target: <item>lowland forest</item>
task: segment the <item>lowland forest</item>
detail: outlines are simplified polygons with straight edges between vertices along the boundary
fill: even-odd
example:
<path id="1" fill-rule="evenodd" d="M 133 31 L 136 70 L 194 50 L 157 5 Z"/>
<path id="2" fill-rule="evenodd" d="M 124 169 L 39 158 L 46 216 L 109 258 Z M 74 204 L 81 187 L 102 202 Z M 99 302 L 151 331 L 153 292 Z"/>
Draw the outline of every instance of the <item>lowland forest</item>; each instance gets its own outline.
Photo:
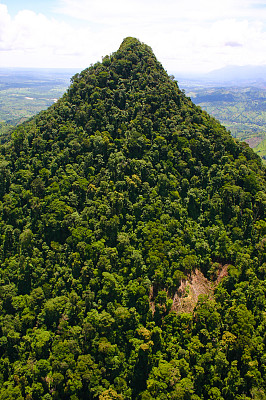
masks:
<path id="1" fill-rule="evenodd" d="M 250 400 L 266 399 L 266 295 L 266 193 L 265 168 L 260 157 L 245 143 L 236 139 L 213 117 L 192 102 L 156 58 L 150 47 L 134 38 L 127 37 L 118 50 L 73 77 L 70 86 L 63 96 L 46 110 L 17 126 L 9 138 L 0 147 L 0 400 Z"/>

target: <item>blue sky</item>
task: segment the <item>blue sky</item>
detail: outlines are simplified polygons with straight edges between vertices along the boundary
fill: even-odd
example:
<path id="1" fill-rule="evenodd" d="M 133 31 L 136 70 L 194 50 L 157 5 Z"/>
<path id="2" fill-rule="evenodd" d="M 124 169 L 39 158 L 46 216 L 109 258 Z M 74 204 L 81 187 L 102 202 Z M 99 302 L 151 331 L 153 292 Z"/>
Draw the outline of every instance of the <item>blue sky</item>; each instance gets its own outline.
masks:
<path id="1" fill-rule="evenodd" d="M 266 65 L 266 0 L 111 0 L 47 0 L 43 1 L 33 0 L 0 0 L 0 67 L 65 67 L 82 69 L 101 59 L 101 57 L 116 51 L 125 36 L 134 36 L 151 46 L 158 59 L 169 72 L 191 73 L 196 72 L 206 72 L 229 65 Z"/>
<path id="2" fill-rule="evenodd" d="M 54 7 L 56 2 L 53 0 L 37 1 L 39 0 L 23 0 L 23 2 L 20 0 L 10 0 L 6 1 L 1 2 L 5 4 L 8 6 L 8 10 L 11 16 L 14 17 L 17 13 L 23 9 L 28 9 L 33 11 L 37 13 L 43 13 L 46 15 L 52 15 Z"/>

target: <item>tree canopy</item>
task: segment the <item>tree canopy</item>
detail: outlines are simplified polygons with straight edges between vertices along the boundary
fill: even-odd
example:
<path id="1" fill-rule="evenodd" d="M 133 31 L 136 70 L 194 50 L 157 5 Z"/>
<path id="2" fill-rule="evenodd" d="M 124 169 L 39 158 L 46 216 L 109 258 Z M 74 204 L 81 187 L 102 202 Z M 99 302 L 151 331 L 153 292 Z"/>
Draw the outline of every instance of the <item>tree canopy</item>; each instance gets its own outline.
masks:
<path id="1" fill-rule="evenodd" d="M 221 124 L 192 103 L 156 59 L 150 47 L 133 38 L 126 38 L 117 51 L 73 77 L 69 89 L 58 102 L 29 121 L 17 127 L 10 141 L 0 146 L 0 281 L 0 399 L 33 400 L 121 399 L 240 400 L 265 399 L 266 338 L 265 334 L 266 212 L 265 171 L 260 159 L 246 144 L 235 141 Z M 186 312 L 176 305 L 181 297 L 190 298 L 193 285 L 188 285 L 195 270 L 199 272 L 212 288 L 206 294 L 198 296 L 196 307 Z"/>

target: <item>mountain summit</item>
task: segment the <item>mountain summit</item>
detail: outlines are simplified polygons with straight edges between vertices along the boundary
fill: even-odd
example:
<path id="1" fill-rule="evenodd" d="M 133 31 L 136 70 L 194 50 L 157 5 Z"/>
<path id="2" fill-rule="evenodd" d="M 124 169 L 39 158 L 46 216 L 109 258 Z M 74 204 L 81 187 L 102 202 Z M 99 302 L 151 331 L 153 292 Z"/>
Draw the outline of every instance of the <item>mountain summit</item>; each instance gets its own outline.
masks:
<path id="1" fill-rule="evenodd" d="M 265 318 L 266 212 L 265 172 L 260 159 L 246 144 L 235 141 L 220 123 L 192 103 L 179 88 L 176 81 L 169 77 L 148 46 L 133 38 L 126 38 L 117 51 L 73 77 L 70 88 L 58 102 L 15 130 L 10 141 L 0 147 L 0 256 L 1 260 L 0 277 L 0 399 L 64 400 L 109 399 L 125 400 L 202 399 L 250 400 L 265 398 Z"/>

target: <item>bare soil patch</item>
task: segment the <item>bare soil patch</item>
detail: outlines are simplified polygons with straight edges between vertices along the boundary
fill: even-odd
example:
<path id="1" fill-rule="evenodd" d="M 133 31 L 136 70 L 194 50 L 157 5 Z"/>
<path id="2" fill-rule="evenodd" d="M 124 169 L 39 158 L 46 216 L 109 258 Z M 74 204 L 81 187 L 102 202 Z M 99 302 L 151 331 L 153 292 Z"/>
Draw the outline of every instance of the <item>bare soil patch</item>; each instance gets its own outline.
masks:
<path id="1" fill-rule="evenodd" d="M 210 297 L 213 293 L 213 285 L 202 273 L 202 272 L 196 269 L 191 275 L 188 280 L 183 280 L 180 286 L 174 295 L 173 300 L 172 310 L 178 313 L 188 312 L 192 312 L 196 305 L 200 295 L 204 295 Z"/>
<path id="2" fill-rule="evenodd" d="M 171 310 L 180 313 L 192 313 L 198 301 L 199 295 L 207 296 L 208 298 L 212 298 L 215 288 L 225 276 L 227 276 L 228 265 L 227 264 L 223 266 L 221 264 L 220 267 L 216 272 L 216 280 L 209 280 L 205 277 L 201 271 L 197 269 L 191 273 L 191 275 L 186 279 L 181 281 L 180 285 L 175 292 L 171 295 L 167 292 L 168 297 L 173 299 L 173 304 Z M 155 305 L 154 301 L 157 293 L 156 294 L 157 290 L 152 285 L 150 292 L 150 306 L 153 314 L 155 310 Z"/>

